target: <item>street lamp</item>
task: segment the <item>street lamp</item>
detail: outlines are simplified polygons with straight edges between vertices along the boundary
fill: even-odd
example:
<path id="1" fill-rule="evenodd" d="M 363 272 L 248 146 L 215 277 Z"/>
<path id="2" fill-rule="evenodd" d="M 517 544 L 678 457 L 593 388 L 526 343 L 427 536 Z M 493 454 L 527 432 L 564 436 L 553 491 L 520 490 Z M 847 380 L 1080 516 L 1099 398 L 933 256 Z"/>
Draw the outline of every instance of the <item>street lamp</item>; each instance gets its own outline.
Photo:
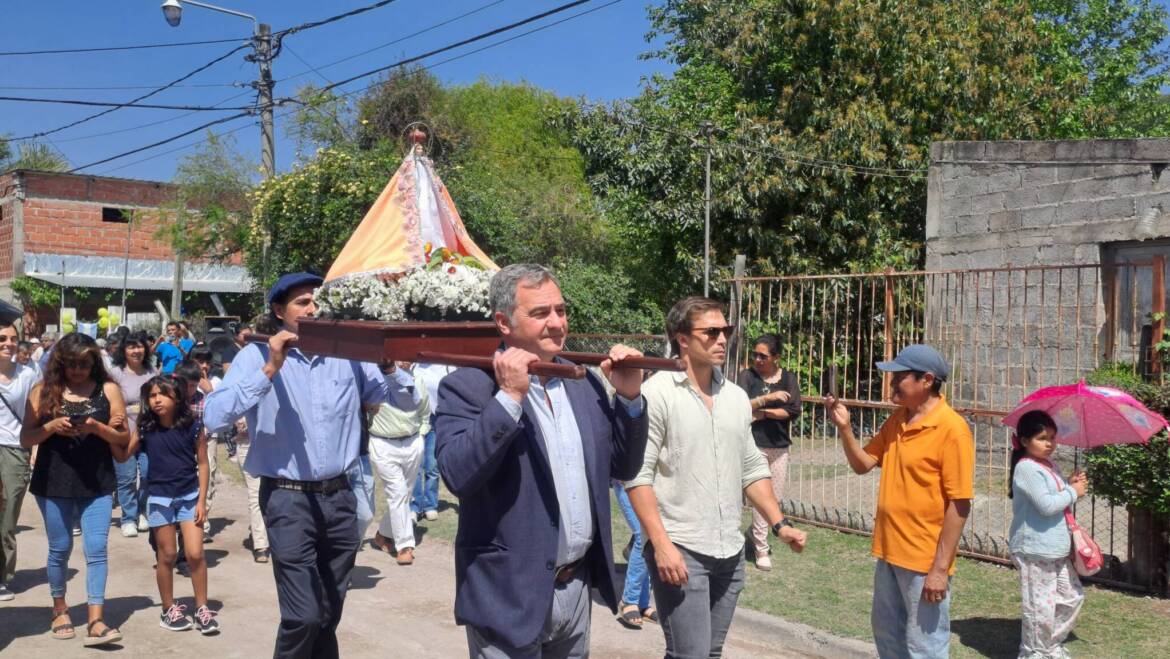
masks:
<path id="1" fill-rule="evenodd" d="M 166 20 L 171 27 L 176 27 L 181 23 L 182 7 L 178 0 L 166 0 L 162 5 L 162 10 Z"/>
<path id="2" fill-rule="evenodd" d="M 272 77 L 271 62 L 280 49 L 279 43 L 274 51 L 270 25 L 258 23 L 257 18 L 249 14 L 194 0 L 165 0 L 161 6 L 166 22 L 173 27 L 179 26 L 182 18 L 183 5 L 190 5 L 247 19 L 253 23 L 253 34 L 252 47 L 254 52 L 245 59 L 259 63 L 260 71 L 259 79 L 252 84 L 259 94 L 261 133 L 261 162 L 266 179 L 275 176 L 273 100 L 274 81 Z"/>
<path id="3" fill-rule="evenodd" d="M 274 50 L 270 25 L 257 22 L 253 15 L 194 0 L 165 0 L 160 7 L 169 26 L 178 27 L 181 21 L 184 4 L 198 7 L 247 19 L 253 23 L 252 53 L 244 58 L 248 61 L 258 62 L 259 68 L 259 78 L 251 85 L 257 90 L 260 109 L 261 143 L 261 165 L 266 179 L 275 176 L 275 149 L 273 103 L 274 80 L 272 74 L 271 63 L 280 50 L 280 35 Z M 178 317 L 181 304 L 182 284 L 182 254 L 177 249 L 171 309 L 172 316 Z M 264 244 L 262 261 L 267 264 L 267 238 Z"/>
<path id="4" fill-rule="evenodd" d="M 248 14 L 201 2 L 194 0 L 165 0 L 161 6 L 165 18 L 170 26 L 175 27 L 179 26 L 182 16 L 182 4 L 187 4 L 204 8 L 215 11 L 249 19 L 253 22 L 253 29 L 254 33 L 258 34 L 258 26 L 257 19 L 253 16 Z"/>

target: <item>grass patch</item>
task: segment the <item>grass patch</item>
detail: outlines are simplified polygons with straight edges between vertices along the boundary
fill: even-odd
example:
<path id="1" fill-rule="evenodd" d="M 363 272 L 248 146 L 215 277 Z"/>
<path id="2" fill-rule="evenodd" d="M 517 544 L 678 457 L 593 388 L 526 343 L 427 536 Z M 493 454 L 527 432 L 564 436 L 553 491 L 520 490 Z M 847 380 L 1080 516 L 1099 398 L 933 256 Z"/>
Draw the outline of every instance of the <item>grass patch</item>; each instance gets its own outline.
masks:
<path id="1" fill-rule="evenodd" d="M 739 605 L 818 628 L 837 635 L 872 641 L 869 618 L 871 608 L 873 564 L 869 538 L 801 524 L 810 536 L 808 546 L 803 554 L 793 554 L 772 538 L 774 571 L 766 573 L 747 565 L 747 584 Z M 955 578 L 952 608 L 952 657 L 1016 657 L 1019 640 L 1020 597 L 1018 576 L 1014 569 L 960 557 Z M 1170 657 L 1170 636 L 1164 632 L 1170 622 L 1170 602 L 1086 585 L 1086 602 L 1068 646 L 1074 657 Z M 425 537 L 453 541 L 458 518 L 452 509 L 446 509 L 435 522 L 422 522 L 428 529 Z M 631 533 L 611 495 L 614 553 L 618 562 Z M 443 488 L 440 499 L 452 503 L 454 498 Z M 745 513 L 742 529 L 750 525 L 750 513 Z"/>

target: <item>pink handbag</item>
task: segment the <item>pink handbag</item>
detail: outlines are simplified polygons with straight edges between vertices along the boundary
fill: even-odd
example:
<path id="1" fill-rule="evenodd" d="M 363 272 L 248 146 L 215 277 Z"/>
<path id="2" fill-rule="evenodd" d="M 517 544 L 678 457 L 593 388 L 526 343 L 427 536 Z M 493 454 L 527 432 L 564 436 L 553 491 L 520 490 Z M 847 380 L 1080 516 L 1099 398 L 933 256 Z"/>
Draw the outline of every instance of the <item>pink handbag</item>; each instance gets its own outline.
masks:
<path id="1" fill-rule="evenodd" d="M 1066 508 L 1064 512 L 1066 522 L 1070 533 L 1072 546 L 1071 559 L 1075 570 L 1079 576 L 1092 576 L 1101 570 L 1104 564 L 1104 556 L 1099 546 L 1087 531 L 1080 527 L 1072 513 L 1071 508 Z M 1063 489 L 1060 478 L 1050 466 L 1036 460 L 1032 460 L 1046 469 L 1052 474 L 1057 485 L 1058 491 Z"/>

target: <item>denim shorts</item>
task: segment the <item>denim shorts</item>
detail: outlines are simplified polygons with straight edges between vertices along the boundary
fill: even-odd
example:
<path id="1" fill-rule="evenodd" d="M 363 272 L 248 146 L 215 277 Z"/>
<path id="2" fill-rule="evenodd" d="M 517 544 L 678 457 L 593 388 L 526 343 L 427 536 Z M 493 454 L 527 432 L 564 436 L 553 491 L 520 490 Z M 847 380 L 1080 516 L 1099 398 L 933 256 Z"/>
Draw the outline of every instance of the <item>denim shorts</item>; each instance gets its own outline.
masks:
<path id="1" fill-rule="evenodd" d="M 198 499 L 176 499 L 171 500 L 168 504 L 161 504 L 152 501 L 148 503 L 148 525 L 153 528 L 171 525 L 175 523 L 194 520 Z"/>

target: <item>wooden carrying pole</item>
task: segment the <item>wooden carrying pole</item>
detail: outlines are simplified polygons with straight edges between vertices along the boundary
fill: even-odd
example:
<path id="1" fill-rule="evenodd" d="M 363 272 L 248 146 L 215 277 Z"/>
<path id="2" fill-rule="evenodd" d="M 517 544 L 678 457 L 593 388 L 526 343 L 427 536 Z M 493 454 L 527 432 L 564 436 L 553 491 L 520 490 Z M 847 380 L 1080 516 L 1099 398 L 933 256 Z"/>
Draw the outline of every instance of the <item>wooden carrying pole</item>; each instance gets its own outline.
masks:
<path id="1" fill-rule="evenodd" d="M 610 357 L 597 353 L 563 352 L 559 356 L 576 364 L 565 364 L 544 362 L 533 363 L 529 368 L 529 374 L 545 377 L 557 377 L 569 379 L 581 379 L 585 377 L 585 368 L 577 364 L 599 365 Z M 492 357 L 472 355 L 440 351 L 416 350 L 412 352 L 393 355 L 387 355 L 387 361 L 408 361 L 478 368 L 491 371 L 493 367 Z M 652 370 L 662 370 L 683 371 L 685 367 L 681 360 L 651 357 L 629 357 L 615 364 L 615 368 L 632 368 Z M 253 333 L 245 339 L 250 343 L 267 343 L 271 336 L 265 334 Z"/>

